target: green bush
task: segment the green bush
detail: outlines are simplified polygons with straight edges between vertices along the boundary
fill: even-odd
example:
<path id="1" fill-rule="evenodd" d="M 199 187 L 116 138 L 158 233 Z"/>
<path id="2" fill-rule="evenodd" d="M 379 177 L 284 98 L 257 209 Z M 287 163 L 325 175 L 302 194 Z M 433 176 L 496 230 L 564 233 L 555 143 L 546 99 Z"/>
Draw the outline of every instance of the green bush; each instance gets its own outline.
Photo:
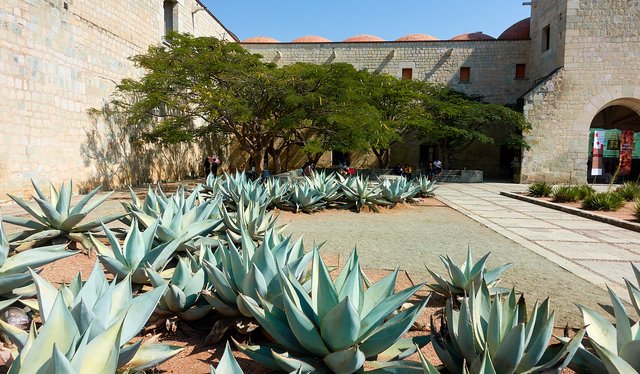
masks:
<path id="1" fill-rule="evenodd" d="M 588 210 L 611 211 L 615 211 L 621 208 L 625 204 L 625 199 L 619 194 L 615 192 L 606 192 L 602 193 L 596 193 L 589 196 L 584 200 L 582 204 L 582 208 Z"/>
<path id="2" fill-rule="evenodd" d="M 633 182 L 627 182 L 620 186 L 614 191 L 619 194 L 627 201 L 633 201 L 640 198 L 640 184 Z"/>
<path id="3" fill-rule="evenodd" d="M 552 193 L 554 202 L 575 202 L 579 200 L 579 187 L 575 186 L 563 185 L 565 186 L 555 186 Z"/>
<path id="4" fill-rule="evenodd" d="M 596 193 L 595 189 L 588 185 L 581 185 L 576 187 L 578 192 L 578 200 L 583 200 L 592 195 Z"/>
<path id="5" fill-rule="evenodd" d="M 553 189 L 551 185 L 545 182 L 537 182 L 532 184 L 528 187 L 528 192 L 530 196 L 537 197 L 544 197 L 549 196 L 553 193 Z"/>

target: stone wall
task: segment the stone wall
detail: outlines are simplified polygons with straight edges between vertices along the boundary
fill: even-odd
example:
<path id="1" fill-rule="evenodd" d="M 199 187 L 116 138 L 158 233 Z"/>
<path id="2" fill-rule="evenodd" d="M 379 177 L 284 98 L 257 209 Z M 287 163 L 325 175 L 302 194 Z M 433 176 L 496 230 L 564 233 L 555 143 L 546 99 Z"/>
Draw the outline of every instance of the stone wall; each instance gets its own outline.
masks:
<path id="1" fill-rule="evenodd" d="M 276 43 L 268 44 L 242 43 L 243 47 L 251 52 L 262 55 L 264 61 L 276 63 L 281 66 L 298 62 L 321 64 L 336 62 L 347 62 L 360 69 L 384 73 L 400 78 L 404 67 L 412 69 L 413 79 L 445 84 L 456 90 L 472 95 L 483 95 L 487 101 L 495 103 L 515 103 L 530 87 L 529 79 L 515 79 L 516 64 L 529 62 L 530 41 L 487 40 L 489 41 L 433 41 L 423 42 L 313 43 Z M 471 67 L 471 78 L 469 83 L 460 82 L 459 72 L 461 67 Z"/>
<path id="2" fill-rule="evenodd" d="M 164 16 L 162 0 L 106 0 L 98 2 L 87 0 L 3 0 L 0 4 L 0 200 L 5 200 L 5 193 L 21 193 L 30 190 L 30 178 L 41 184 L 50 180 L 57 182 L 73 177 L 78 185 L 99 183 L 104 176 L 99 175 L 97 162 L 86 153 L 88 133 L 101 136 L 109 123 L 92 122 L 86 111 L 90 108 L 102 106 L 113 91 L 116 81 L 140 74 L 126 58 L 145 52 L 149 45 L 160 43 L 164 32 Z M 180 0 L 176 5 L 177 27 L 179 31 L 230 39 L 230 33 L 206 11 L 197 11 L 202 5 L 195 0 Z M 162 171 L 162 165 L 176 164 L 167 154 L 157 156 L 156 171 Z M 124 139 L 115 139 L 113 143 L 122 145 Z M 186 150 L 174 150 L 168 153 L 180 154 Z M 117 173 L 118 166 L 114 166 L 113 172 Z"/>
<path id="3" fill-rule="evenodd" d="M 588 154 L 588 133 L 592 120 L 603 109 L 612 105 L 624 105 L 638 112 L 640 108 L 640 32 L 637 21 L 640 16 L 640 2 L 621 0 L 568 0 L 566 9 L 563 13 L 566 17 L 566 29 L 564 47 L 564 69 L 527 95 L 526 114 L 533 127 L 533 132 L 527 136 L 532 147 L 523 157 L 522 181 L 548 180 L 554 182 L 586 182 Z"/>

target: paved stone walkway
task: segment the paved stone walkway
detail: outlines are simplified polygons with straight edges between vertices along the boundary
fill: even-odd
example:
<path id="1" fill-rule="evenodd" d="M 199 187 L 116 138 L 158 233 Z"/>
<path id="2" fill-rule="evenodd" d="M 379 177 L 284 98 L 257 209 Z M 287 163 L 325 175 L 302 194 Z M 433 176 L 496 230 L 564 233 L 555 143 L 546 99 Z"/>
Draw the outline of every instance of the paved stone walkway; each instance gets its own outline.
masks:
<path id="1" fill-rule="evenodd" d="M 558 211 L 553 210 L 500 195 L 500 191 L 521 192 L 526 190 L 526 185 L 495 183 L 481 184 L 442 184 L 437 191 L 437 198 L 456 210 L 495 231 L 548 259 L 565 269 L 590 282 L 603 288 L 607 285 L 621 297 L 629 301 L 628 295 L 624 286 L 624 278 L 635 280 L 630 261 L 640 267 L 640 233 Z"/>

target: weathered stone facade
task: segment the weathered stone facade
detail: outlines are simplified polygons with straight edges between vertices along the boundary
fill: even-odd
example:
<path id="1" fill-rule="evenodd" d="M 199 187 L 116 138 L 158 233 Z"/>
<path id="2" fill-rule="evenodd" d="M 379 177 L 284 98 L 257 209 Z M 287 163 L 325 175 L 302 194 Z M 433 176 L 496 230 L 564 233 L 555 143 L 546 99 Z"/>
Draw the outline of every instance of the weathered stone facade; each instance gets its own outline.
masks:
<path id="1" fill-rule="evenodd" d="M 116 81 L 139 74 L 127 57 L 142 53 L 151 45 L 161 43 L 165 30 L 163 1 L 153 0 L 106 0 L 98 2 L 87 0 L 3 0 L 0 4 L 0 193 L 19 193 L 30 189 L 30 179 L 34 179 L 36 183 L 57 182 L 73 177 L 76 182 L 88 183 L 96 179 L 98 166 L 83 147 L 93 125 L 102 130 L 105 124 L 93 124 L 86 111 L 91 108 L 103 105 L 113 91 Z M 201 35 L 209 35 L 230 40 L 234 37 L 196 0 L 181 0 L 173 4 L 173 27 L 178 31 Z M 159 163 L 169 163 L 165 160 L 152 160 Z M 126 139 L 117 139 L 121 143 L 126 143 Z"/>

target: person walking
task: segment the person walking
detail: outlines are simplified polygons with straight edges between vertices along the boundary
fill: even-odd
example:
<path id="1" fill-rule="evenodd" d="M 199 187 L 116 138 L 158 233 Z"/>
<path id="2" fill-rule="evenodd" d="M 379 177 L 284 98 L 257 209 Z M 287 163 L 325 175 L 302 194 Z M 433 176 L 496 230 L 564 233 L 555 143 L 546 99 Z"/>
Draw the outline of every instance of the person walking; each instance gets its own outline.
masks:
<path id="1" fill-rule="evenodd" d="M 213 157 L 211 161 L 211 173 L 212 173 L 214 178 L 216 178 L 218 169 L 221 163 L 221 160 L 216 156 L 218 155 L 213 155 Z"/>
<path id="2" fill-rule="evenodd" d="M 207 178 L 209 174 L 210 173 L 211 173 L 212 162 L 213 160 L 213 156 L 206 156 L 204 159 L 203 163 L 204 169 L 204 178 Z"/>

